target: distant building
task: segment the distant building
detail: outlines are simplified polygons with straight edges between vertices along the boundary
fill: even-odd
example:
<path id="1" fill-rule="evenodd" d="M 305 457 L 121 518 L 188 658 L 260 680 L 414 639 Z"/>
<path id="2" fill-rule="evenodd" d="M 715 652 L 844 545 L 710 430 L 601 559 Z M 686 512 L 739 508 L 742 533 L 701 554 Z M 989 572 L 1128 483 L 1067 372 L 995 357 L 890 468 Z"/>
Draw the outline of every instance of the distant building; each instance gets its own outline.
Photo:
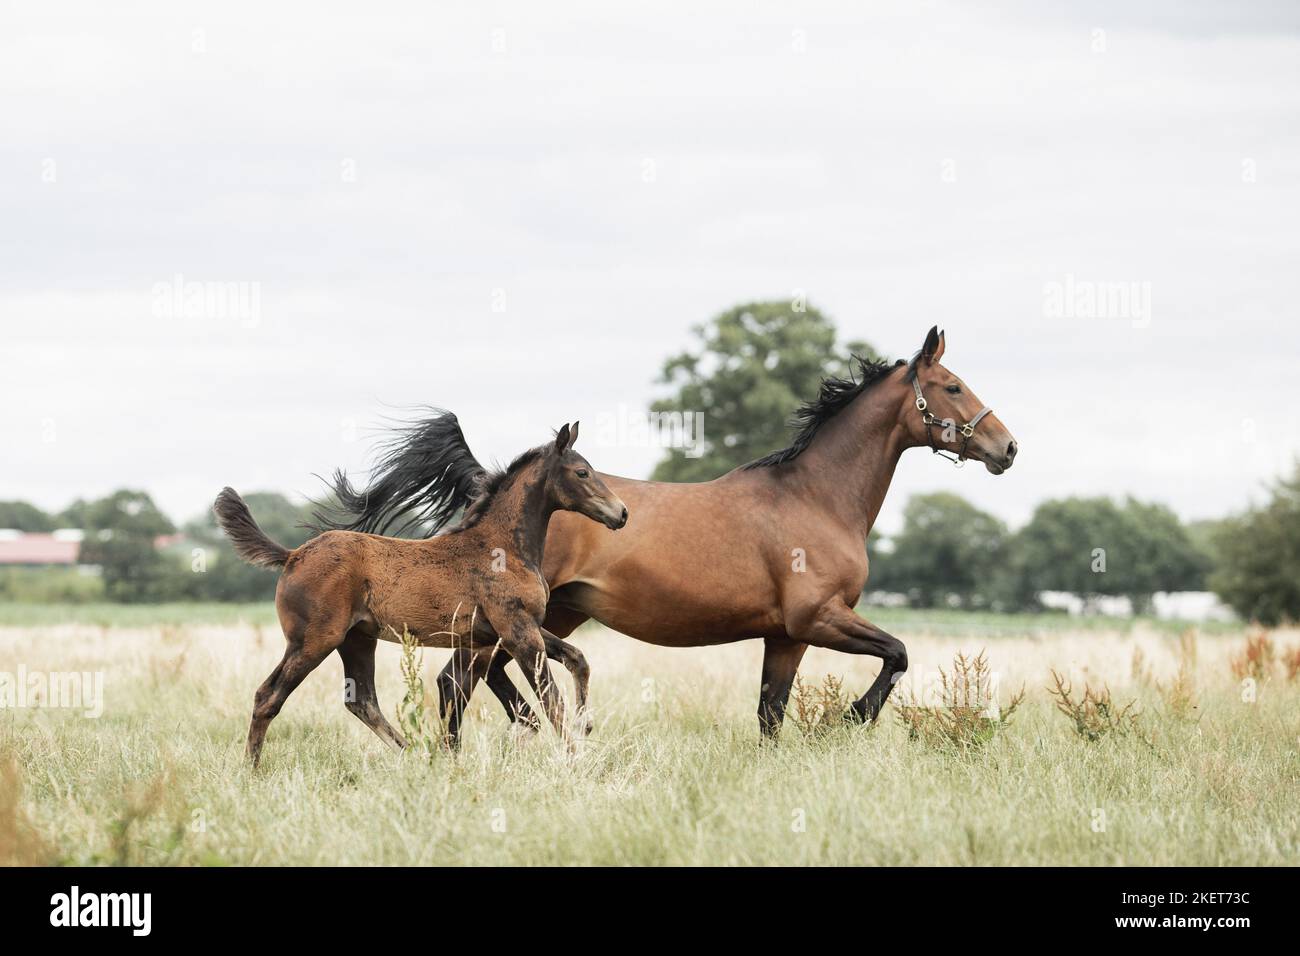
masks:
<path id="1" fill-rule="evenodd" d="M 50 533 L 25 533 L 10 529 L 0 529 L 0 566 L 25 566 L 32 567 L 55 566 L 76 566 L 83 534 L 79 529 L 63 529 Z"/>
<path id="2" fill-rule="evenodd" d="M 98 566 L 81 564 L 79 558 L 81 544 L 85 536 L 81 529 L 60 529 L 50 533 L 28 533 L 13 529 L 0 529 L 0 567 L 78 567 L 85 573 L 98 573 Z M 188 540 L 182 533 L 156 536 L 154 543 L 156 551 L 174 551 L 188 547 Z"/>
<path id="3" fill-rule="evenodd" d="M 1168 620 L 1231 622 L 1236 619 L 1233 611 L 1212 592 L 1157 592 L 1152 597 L 1152 610 L 1156 618 Z M 1070 593 L 1049 591 L 1040 593 L 1039 598 L 1045 607 L 1065 610 L 1073 616 L 1103 615 L 1122 617 L 1133 617 L 1132 601 L 1124 596 L 1095 596 L 1084 598 Z"/>

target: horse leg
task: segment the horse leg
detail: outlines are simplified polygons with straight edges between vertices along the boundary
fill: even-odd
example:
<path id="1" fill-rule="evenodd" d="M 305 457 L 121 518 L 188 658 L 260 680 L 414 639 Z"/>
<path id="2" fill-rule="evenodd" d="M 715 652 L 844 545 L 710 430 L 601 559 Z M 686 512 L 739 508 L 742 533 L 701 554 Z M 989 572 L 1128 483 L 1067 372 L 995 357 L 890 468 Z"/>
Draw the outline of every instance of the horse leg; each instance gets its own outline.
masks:
<path id="1" fill-rule="evenodd" d="M 407 741 L 384 717 L 378 702 L 374 679 L 377 640 L 354 627 L 349 631 L 337 650 L 344 666 L 345 680 L 345 707 L 388 745 L 399 751 L 407 747 Z"/>
<path id="2" fill-rule="evenodd" d="M 574 683 L 576 711 L 579 731 L 585 736 L 593 730 L 593 722 L 587 710 L 590 669 L 585 657 L 579 649 L 543 628 L 541 630 L 548 658 L 562 664 L 569 673 Z M 512 719 L 534 731 L 540 727 L 528 703 L 505 671 L 511 656 L 503 652 L 492 663 L 486 676 L 488 686 L 511 715 Z"/>
<path id="3" fill-rule="evenodd" d="M 521 721 L 533 730 L 537 729 L 537 719 L 525 699 L 504 670 L 512 657 L 499 646 L 481 673 L 472 667 L 475 652 L 468 648 L 458 648 L 438 676 L 437 682 L 439 690 L 441 710 L 445 715 L 456 696 L 463 697 L 463 703 L 467 704 L 479 679 L 483 679 L 506 711 L 508 717 L 512 723 Z"/>
<path id="4" fill-rule="evenodd" d="M 253 767 L 257 768 L 267 729 L 291 693 L 342 641 L 342 637 L 336 637 L 320 628 L 312 626 L 303 629 L 301 638 L 296 632 L 292 637 L 281 661 L 256 692 L 254 709 L 247 740 L 247 756 Z"/>
<path id="5" fill-rule="evenodd" d="M 486 665 L 485 673 L 471 672 L 470 665 L 471 652 L 465 648 L 456 651 L 438 678 L 441 708 L 447 714 L 449 703 L 459 694 L 466 705 L 478 680 L 483 679 L 506 711 L 512 722 L 521 723 L 534 731 L 538 729 L 538 722 L 527 701 L 505 671 L 512 656 L 500 648 Z M 571 675 L 575 689 L 575 703 L 579 717 L 579 726 L 584 734 L 591 732 L 593 724 L 589 715 L 585 713 L 588 698 L 589 666 L 581 651 L 543 628 L 542 632 L 547 657 L 562 664 Z M 458 675 L 467 675 L 468 687 L 458 684 Z M 460 715 L 453 710 L 458 726 Z"/>
<path id="6" fill-rule="evenodd" d="M 762 671 L 758 715 L 761 733 L 766 737 L 775 738 L 779 732 L 783 719 L 789 694 L 797 673 L 798 666 L 808 647 L 807 643 L 795 642 L 785 637 L 775 638 L 766 638 Z"/>
<path id="7" fill-rule="evenodd" d="M 484 679 L 512 723 L 521 723 L 533 730 L 539 729 L 537 719 L 527 702 L 506 672 L 506 667 L 511 658 L 508 653 L 498 653 L 491 661 Z M 555 603 L 554 596 L 564 593 L 561 587 L 553 593 L 543 625 L 543 631 L 561 640 L 590 618 L 584 612 Z M 578 652 L 581 668 L 570 666 L 572 659 L 568 654 L 569 646 L 557 647 L 547 641 L 548 656 L 563 663 L 570 671 L 577 687 L 580 680 L 579 671 L 587 666 L 585 660 Z M 439 678 L 441 688 L 443 679 L 451 682 L 454 670 L 468 670 L 468 653 L 458 651 L 444 668 Z M 585 672 L 581 678 L 582 688 L 578 693 L 585 703 L 586 679 Z M 441 702 L 445 711 L 448 701 L 444 698 Z"/>
<path id="8" fill-rule="evenodd" d="M 520 724 L 535 732 L 539 729 L 539 721 L 527 701 L 506 672 L 506 667 L 512 658 L 509 653 L 502 651 L 488 669 L 485 679 L 489 688 L 503 706 L 513 723 Z"/>
<path id="9" fill-rule="evenodd" d="M 551 676 L 547 663 L 547 647 L 541 631 L 535 621 L 523 616 L 517 616 L 498 622 L 489 616 L 493 628 L 501 637 L 503 646 L 518 664 L 526 680 L 537 696 L 549 721 L 566 743 L 571 741 L 565 721 L 564 702 Z"/>
<path id="10" fill-rule="evenodd" d="M 866 693 L 852 704 L 849 717 L 861 722 L 875 720 L 894 685 L 908 667 L 907 651 L 901 641 L 862 618 L 840 600 L 833 599 L 815 610 L 792 631 L 792 637 L 808 644 L 853 654 L 876 656 L 882 659 L 882 669 Z"/>
<path id="11" fill-rule="evenodd" d="M 548 657 L 562 664 L 570 674 L 574 684 L 575 710 L 579 733 L 585 736 L 592 731 L 593 723 L 587 707 L 590 669 L 585 657 L 577 647 L 567 643 L 543 627 L 541 630 Z"/>
<path id="12" fill-rule="evenodd" d="M 458 749 L 460 742 L 460 727 L 474 687 L 485 675 L 498 657 L 507 658 L 498 646 L 474 648 L 464 647 L 457 648 L 437 679 L 440 708 L 445 724 L 444 743 L 451 749 Z"/>

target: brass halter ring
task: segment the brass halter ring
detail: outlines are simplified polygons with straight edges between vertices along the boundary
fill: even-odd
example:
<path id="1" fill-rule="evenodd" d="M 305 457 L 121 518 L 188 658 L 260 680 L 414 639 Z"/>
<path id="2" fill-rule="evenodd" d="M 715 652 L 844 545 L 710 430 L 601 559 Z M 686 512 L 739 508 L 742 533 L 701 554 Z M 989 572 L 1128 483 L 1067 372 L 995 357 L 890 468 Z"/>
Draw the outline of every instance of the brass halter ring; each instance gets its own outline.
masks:
<path id="1" fill-rule="evenodd" d="M 919 381 L 919 372 L 913 359 L 912 382 L 915 393 L 915 404 L 922 417 L 922 421 L 926 428 L 927 438 L 933 453 L 948 459 L 960 468 L 968 458 L 966 454 L 969 442 L 978 424 L 992 409 L 986 405 L 968 422 L 959 426 L 950 420 L 941 420 L 928 410 L 928 404 L 923 395 Z M 963 438 L 959 452 L 955 456 L 935 444 L 932 428 L 937 425 L 943 427 L 957 427 Z"/>

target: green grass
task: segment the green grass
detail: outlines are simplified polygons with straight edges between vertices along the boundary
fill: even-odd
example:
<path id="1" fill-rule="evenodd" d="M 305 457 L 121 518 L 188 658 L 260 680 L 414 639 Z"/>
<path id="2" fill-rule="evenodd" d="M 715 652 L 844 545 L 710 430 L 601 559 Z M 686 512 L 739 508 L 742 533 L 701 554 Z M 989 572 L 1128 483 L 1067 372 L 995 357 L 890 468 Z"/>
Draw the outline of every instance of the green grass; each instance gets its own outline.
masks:
<path id="1" fill-rule="evenodd" d="M 79 604 L 53 604 L 14 602 L 0 604 L 0 627 L 46 627 L 68 624 L 131 628 L 162 626 L 260 624 L 273 626 L 277 620 L 273 602 L 254 603 L 180 602 L 157 604 L 125 604 L 104 602 Z"/>
<path id="2" fill-rule="evenodd" d="M 274 626 L 177 626 L 170 609 L 144 631 L 129 617 L 120 628 L 0 629 L 0 660 L 32 669 L 102 669 L 106 674 L 105 712 L 97 721 L 64 710 L 0 710 L 0 850 L 21 844 L 21 862 L 164 864 L 1205 864 L 1272 865 L 1300 863 L 1300 687 L 1276 674 L 1246 703 L 1226 663 L 1241 635 L 1201 636 L 1197 656 L 1198 719 L 1185 721 L 1169 713 L 1155 684 L 1130 673 L 1134 646 L 1160 681 L 1174 664 L 1177 643 L 1164 634 L 1060 629 L 1049 636 L 1019 632 L 987 646 L 1007 693 L 1025 683 L 1030 693 L 1012 722 L 980 747 L 938 749 L 910 740 L 891 710 L 876 728 L 845 726 L 807 739 L 790 726 L 776 744 L 759 742 L 755 717 L 759 652 L 757 644 L 682 650 L 655 649 L 603 631 L 580 636 L 592 665 L 596 731 L 572 756 L 549 734 L 519 737 L 487 694 L 472 707 L 465 750 L 426 761 L 389 752 L 340 705 L 341 666 L 332 658 L 305 682 L 272 725 L 260 771 L 244 766 L 242 747 L 253 690 L 277 660 L 283 644 Z M 1117 699 L 1140 698 L 1142 733 L 1087 742 L 1054 709 L 1044 689 L 1050 665 L 1111 686 Z M 977 618 L 963 635 L 958 619 L 942 614 L 932 631 L 908 641 L 915 678 L 949 662 L 954 648 L 979 648 L 986 634 Z M 804 675 L 844 674 L 847 688 L 861 694 L 876 663 L 813 650 L 805 660 Z M 400 695 L 396 648 L 383 646 L 379 660 L 381 704 L 391 719 Z M 441 664 L 447 652 L 427 651 L 425 673 Z"/>
<path id="3" fill-rule="evenodd" d="M 275 625 L 276 617 L 272 601 L 252 603 L 180 602 L 161 604 L 120 604 L 105 602 L 75 604 L 0 602 L 0 627 L 38 627 L 62 624 L 86 624 L 104 627 L 132 627 L 237 624 Z M 1012 614 L 995 612 L 872 607 L 859 607 L 862 614 L 887 630 L 901 634 L 918 632 L 954 636 L 1000 637 L 1034 635 L 1048 636 L 1065 631 L 1115 632 L 1128 633 L 1139 627 L 1177 634 L 1190 626 L 1184 622 L 1158 620 L 1153 618 L 1071 617 L 1063 612 Z M 1226 634 L 1240 630 L 1237 624 L 1207 623 L 1196 626 L 1205 633 Z M 599 625 L 589 624 L 591 630 L 599 630 Z"/>

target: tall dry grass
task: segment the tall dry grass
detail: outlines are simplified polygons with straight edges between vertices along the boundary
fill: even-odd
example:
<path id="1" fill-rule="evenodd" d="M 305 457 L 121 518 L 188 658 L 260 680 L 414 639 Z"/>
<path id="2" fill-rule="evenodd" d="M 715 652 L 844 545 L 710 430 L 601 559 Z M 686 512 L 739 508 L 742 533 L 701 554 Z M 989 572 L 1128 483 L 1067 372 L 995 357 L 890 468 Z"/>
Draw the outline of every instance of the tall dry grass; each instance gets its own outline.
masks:
<path id="1" fill-rule="evenodd" d="M 761 644 L 669 651 L 595 629 L 577 639 L 591 661 L 595 732 L 573 756 L 550 735 L 513 734 L 490 694 L 475 697 L 459 755 L 432 747 L 426 758 L 391 753 L 342 707 L 342 665 L 331 659 L 302 684 L 271 728 L 259 773 L 245 767 L 242 747 L 254 691 L 283 649 L 273 629 L 218 625 L 132 626 L 64 625 L 0 629 L 0 670 L 104 670 L 105 714 L 96 721 L 66 710 L 0 710 L 0 861 L 144 864 L 490 864 L 539 863 L 668 864 L 1286 864 L 1300 862 L 1300 685 L 1286 681 L 1284 662 L 1298 635 L 1274 633 L 1273 677 L 1247 693 L 1233 669 L 1249 634 L 1194 635 L 1139 629 L 1125 634 L 1088 629 L 991 637 L 983 626 L 964 636 L 948 622 L 942 635 L 899 628 L 913 664 L 894 699 L 921 700 L 959 653 L 970 660 L 981 651 L 1003 694 L 1027 688 L 1014 719 L 974 747 L 937 747 L 911 738 L 892 704 L 874 729 L 845 724 L 834 716 L 846 696 L 864 692 L 877 663 L 812 649 L 802 665 L 804 675 L 833 675 L 804 684 L 807 707 L 775 744 L 759 740 L 756 714 Z M 1052 668 L 1075 688 L 1104 688 L 1141 708 L 1141 733 L 1086 740 L 1056 708 L 1049 692 Z M 380 700 L 391 719 L 404 697 L 399 646 L 384 645 L 378 659 Z M 423 675 L 441 666 L 446 652 L 425 651 Z"/>

